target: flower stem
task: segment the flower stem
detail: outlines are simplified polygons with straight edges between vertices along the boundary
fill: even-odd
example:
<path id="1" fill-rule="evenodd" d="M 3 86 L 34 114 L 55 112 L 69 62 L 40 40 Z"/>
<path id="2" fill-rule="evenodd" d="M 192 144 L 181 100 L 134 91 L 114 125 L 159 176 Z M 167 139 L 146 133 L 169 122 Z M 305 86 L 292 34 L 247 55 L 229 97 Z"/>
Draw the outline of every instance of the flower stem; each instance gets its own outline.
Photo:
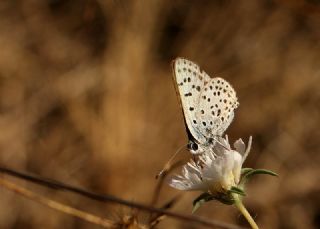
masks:
<path id="1" fill-rule="evenodd" d="M 241 199 L 238 194 L 233 193 L 232 195 L 233 199 L 234 197 L 235 205 L 242 214 L 246 219 L 250 225 L 252 229 L 259 229 L 258 225 L 256 223 L 252 217 L 243 204 Z"/>

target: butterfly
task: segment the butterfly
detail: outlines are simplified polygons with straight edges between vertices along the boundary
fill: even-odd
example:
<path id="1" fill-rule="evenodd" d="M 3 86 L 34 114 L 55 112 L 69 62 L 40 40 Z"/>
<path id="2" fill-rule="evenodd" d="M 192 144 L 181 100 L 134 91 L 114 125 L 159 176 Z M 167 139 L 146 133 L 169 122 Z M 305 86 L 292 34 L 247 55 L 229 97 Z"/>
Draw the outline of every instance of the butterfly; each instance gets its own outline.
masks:
<path id="1" fill-rule="evenodd" d="M 197 65 L 193 62 L 184 58 L 178 57 L 173 62 L 173 76 L 175 82 L 175 86 L 180 102 L 183 111 L 184 119 L 189 140 L 188 147 L 192 154 L 200 154 L 213 147 L 214 145 L 223 134 L 231 123 L 234 117 L 234 111 L 239 105 L 235 90 L 233 88 L 227 81 L 219 77 L 212 78 Z"/>

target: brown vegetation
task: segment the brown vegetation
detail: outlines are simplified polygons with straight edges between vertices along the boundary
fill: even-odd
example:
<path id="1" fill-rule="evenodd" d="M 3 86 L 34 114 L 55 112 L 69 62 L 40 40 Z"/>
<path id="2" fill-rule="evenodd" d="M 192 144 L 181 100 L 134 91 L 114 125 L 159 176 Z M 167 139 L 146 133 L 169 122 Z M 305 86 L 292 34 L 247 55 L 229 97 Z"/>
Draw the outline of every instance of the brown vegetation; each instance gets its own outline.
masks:
<path id="1" fill-rule="evenodd" d="M 246 203 L 261 228 L 318 228 L 320 224 L 320 193 L 318 181 L 320 173 L 320 147 L 317 143 L 320 138 L 320 63 L 320 6 L 318 1 L 271 1 L 263 0 L 235 1 L 157 1 L 49 0 L 43 1 L 28 0 L 24 1 L 0 1 L 0 163 L 8 167 L 30 172 L 95 191 L 109 194 L 147 204 L 151 201 L 156 182 L 155 176 L 174 152 L 187 142 L 182 115 L 174 89 L 170 61 L 177 56 L 183 56 L 198 63 L 210 76 L 220 76 L 228 80 L 237 91 L 240 103 L 233 122 L 227 132 L 232 140 L 253 136 L 253 148 L 245 166 L 271 169 L 280 175 L 279 179 L 261 176 L 254 179 L 248 186 Z M 94 228 L 95 226 L 21 198 L 13 193 L 0 189 L 0 228 Z M 50 190 L 19 182 L 35 191 L 53 199 L 110 219 L 115 219 L 132 211 L 124 207 L 94 202 L 74 195 Z M 236 209 L 211 201 L 195 214 L 209 218 L 246 226 Z M 191 200 L 198 194 L 190 192 L 183 195 L 172 209 L 177 212 L 191 213 Z M 159 223 L 159 228 L 197 228 L 189 224 L 166 219 Z M 164 186 L 158 203 L 165 203 L 177 195 L 178 191 Z M 139 214 L 139 221 L 146 222 L 145 214 Z"/>

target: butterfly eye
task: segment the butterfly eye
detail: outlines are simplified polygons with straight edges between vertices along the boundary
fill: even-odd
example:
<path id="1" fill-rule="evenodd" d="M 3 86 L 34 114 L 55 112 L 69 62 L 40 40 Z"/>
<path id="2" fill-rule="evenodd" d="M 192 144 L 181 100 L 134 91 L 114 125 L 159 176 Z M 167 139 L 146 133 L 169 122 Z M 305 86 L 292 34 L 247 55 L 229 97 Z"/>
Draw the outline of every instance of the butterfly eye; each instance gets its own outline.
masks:
<path id="1" fill-rule="evenodd" d="M 188 146 L 189 148 L 190 149 L 194 151 L 198 150 L 198 144 L 193 142 L 190 142 Z"/>

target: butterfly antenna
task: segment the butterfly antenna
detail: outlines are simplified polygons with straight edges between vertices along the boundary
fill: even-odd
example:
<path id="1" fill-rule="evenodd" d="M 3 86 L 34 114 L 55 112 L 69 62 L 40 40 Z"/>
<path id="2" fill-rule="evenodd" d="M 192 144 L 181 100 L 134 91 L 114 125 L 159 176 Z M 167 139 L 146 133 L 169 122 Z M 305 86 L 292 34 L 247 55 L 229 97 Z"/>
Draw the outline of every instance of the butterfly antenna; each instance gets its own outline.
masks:
<path id="1" fill-rule="evenodd" d="M 179 153 L 183 150 L 181 149 L 184 149 L 188 144 L 181 146 L 171 157 L 160 172 L 156 175 L 156 179 L 158 179 L 158 178 L 163 176 L 170 168 L 172 164 L 172 162 L 178 154 Z"/>

